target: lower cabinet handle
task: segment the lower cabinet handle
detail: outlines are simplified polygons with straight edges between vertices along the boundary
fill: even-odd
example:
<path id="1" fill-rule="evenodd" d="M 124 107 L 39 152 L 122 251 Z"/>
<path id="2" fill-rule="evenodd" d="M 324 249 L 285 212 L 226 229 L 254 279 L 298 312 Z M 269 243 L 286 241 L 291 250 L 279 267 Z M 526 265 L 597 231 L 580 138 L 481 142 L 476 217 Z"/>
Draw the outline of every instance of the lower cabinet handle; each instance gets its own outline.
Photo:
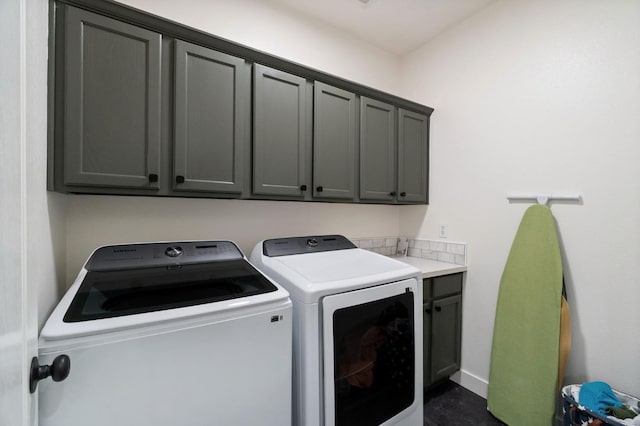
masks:
<path id="1" fill-rule="evenodd" d="M 400 195 L 401 197 L 405 197 L 406 196 L 406 192 L 401 192 Z"/>
<path id="2" fill-rule="evenodd" d="M 305 191 L 307 190 L 307 186 L 305 185 L 301 185 L 300 188 L 301 191 Z"/>
<path id="3" fill-rule="evenodd" d="M 323 187 L 321 186 L 319 186 L 316 188 L 317 192 L 321 192 L 323 191 Z"/>
<path id="4" fill-rule="evenodd" d="M 395 193 L 397 192 L 393 191 L 389 193 L 390 196 L 394 196 L 397 194 Z"/>
<path id="5" fill-rule="evenodd" d="M 440 306 L 436 306 L 435 308 L 436 312 L 440 312 L 442 309 L 442 307 Z"/>
<path id="6" fill-rule="evenodd" d="M 148 178 L 149 182 L 157 182 L 158 180 L 158 175 L 156 174 L 149 174 Z"/>
<path id="7" fill-rule="evenodd" d="M 185 182 L 185 177 L 180 175 L 176 176 L 176 182 L 177 184 L 181 184 Z"/>
<path id="8" fill-rule="evenodd" d="M 430 314 L 432 313 L 430 312 L 432 312 L 430 308 L 426 308 L 425 311 L 425 313 Z"/>

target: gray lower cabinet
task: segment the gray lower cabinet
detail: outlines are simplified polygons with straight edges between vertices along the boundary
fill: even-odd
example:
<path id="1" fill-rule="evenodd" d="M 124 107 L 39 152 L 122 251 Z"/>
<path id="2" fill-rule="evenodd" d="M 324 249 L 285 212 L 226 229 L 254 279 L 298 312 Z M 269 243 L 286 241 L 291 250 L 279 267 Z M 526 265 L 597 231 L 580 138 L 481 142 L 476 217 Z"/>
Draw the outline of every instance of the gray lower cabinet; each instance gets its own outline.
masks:
<path id="1" fill-rule="evenodd" d="M 460 369 L 461 345 L 462 301 L 462 283 L 463 277 L 462 273 L 423 279 L 424 289 L 423 322 L 424 344 L 423 352 L 424 372 L 424 387 L 426 388 L 448 378 L 453 373 Z"/>
<path id="2" fill-rule="evenodd" d="M 254 67 L 253 120 L 253 193 L 259 195 L 288 196 L 302 198 L 311 184 L 308 180 L 307 155 L 309 148 L 309 142 L 307 132 L 307 120 L 308 100 L 306 82 L 304 78 L 273 69 L 256 63 Z"/>
<path id="3" fill-rule="evenodd" d="M 248 141 L 250 121 L 244 103 L 250 99 L 251 80 L 249 70 L 242 59 L 183 41 L 177 40 L 175 44 L 175 86 L 174 127 L 175 131 L 173 157 L 173 190 L 178 191 L 195 191 L 231 193 L 242 193 L 244 188 L 245 160 L 245 149 L 248 149 Z"/>
<path id="4" fill-rule="evenodd" d="M 399 202 L 416 203 L 427 203 L 429 154 L 428 149 L 428 116 L 403 109 L 398 109 L 398 165 L 397 198 Z"/>
<path id="5" fill-rule="evenodd" d="M 313 154 L 313 198 L 347 199 L 354 200 L 356 193 L 356 126 L 356 98 L 355 94 L 317 81 L 314 85 Z"/>
<path id="6" fill-rule="evenodd" d="M 395 150 L 396 145 L 395 138 L 395 106 L 366 97 L 361 97 L 360 108 L 360 199 L 365 200 L 394 201 L 396 195 L 395 188 L 396 163 Z"/>
<path id="7" fill-rule="evenodd" d="M 62 151 L 63 164 L 55 164 L 63 168 L 63 185 L 95 186 L 157 190 L 159 186 L 160 160 L 160 113 L 161 35 L 156 33 L 96 14 L 72 7 L 65 8 L 64 58 L 64 113 L 62 133 L 63 146 L 56 148 Z"/>

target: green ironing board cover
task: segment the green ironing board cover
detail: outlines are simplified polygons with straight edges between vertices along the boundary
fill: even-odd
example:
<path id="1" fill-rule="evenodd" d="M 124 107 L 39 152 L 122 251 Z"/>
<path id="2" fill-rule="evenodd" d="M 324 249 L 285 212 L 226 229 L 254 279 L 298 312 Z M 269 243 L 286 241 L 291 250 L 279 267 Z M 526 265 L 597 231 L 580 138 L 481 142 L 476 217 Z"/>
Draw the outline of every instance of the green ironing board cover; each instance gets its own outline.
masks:
<path id="1" fill-rule="evenodd" d="M 559 353 L 560 318 L 563 278 L 561 254 L 554 219 L 549 208 L 542 205 L 533 205 L 526 210 L 513 242 L 500 283 L 494 328 L 487 402 L 489 411 L 503 422 L 513 426 L 539 425 L 544 426 L 552 425 L 556 407 Z"/>

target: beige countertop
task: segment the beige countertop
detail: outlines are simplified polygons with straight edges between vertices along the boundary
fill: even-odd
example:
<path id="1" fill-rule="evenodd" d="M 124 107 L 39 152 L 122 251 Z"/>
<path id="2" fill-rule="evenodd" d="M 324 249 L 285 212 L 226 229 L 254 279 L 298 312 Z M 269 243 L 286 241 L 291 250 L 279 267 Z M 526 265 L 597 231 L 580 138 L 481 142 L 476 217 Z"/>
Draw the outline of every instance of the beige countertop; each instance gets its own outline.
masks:
<path id="1" fill-rule="evenodd" d="M 467 271 L 467 267 L 465 266 L 449 263 L 414 257 L 408 256 L 390 256 L 394 259 L 418 268 L 422 273 L 422 278 L 427 278 Z"/>

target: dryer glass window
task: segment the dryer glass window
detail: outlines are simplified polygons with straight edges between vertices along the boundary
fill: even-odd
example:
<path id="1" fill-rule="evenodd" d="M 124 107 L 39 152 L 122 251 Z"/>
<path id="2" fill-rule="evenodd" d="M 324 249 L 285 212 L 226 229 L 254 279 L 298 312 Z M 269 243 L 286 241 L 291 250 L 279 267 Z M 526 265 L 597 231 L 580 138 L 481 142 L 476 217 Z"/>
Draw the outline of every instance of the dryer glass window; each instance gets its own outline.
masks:
<path id="1" fill-rule="evenodd" d="M 398 295 L 336 310 L 333 316 L 335 403 L 335 425 L 340 426 L 358 426 L 379 425 L 401 412 L 413 403 L 415 395 L 415 370 L 413 292 L 407 292 Z"/>
<path id="2" fill-rule="evenodd" d="M 64 317 L 64 322 L 75 322 L 143 313 L 209 303 L 276 291 L 276 287 L 245 260 L 240 259 L 225 261 L 127 270 L 93 271 L 88 272 Z"/>

